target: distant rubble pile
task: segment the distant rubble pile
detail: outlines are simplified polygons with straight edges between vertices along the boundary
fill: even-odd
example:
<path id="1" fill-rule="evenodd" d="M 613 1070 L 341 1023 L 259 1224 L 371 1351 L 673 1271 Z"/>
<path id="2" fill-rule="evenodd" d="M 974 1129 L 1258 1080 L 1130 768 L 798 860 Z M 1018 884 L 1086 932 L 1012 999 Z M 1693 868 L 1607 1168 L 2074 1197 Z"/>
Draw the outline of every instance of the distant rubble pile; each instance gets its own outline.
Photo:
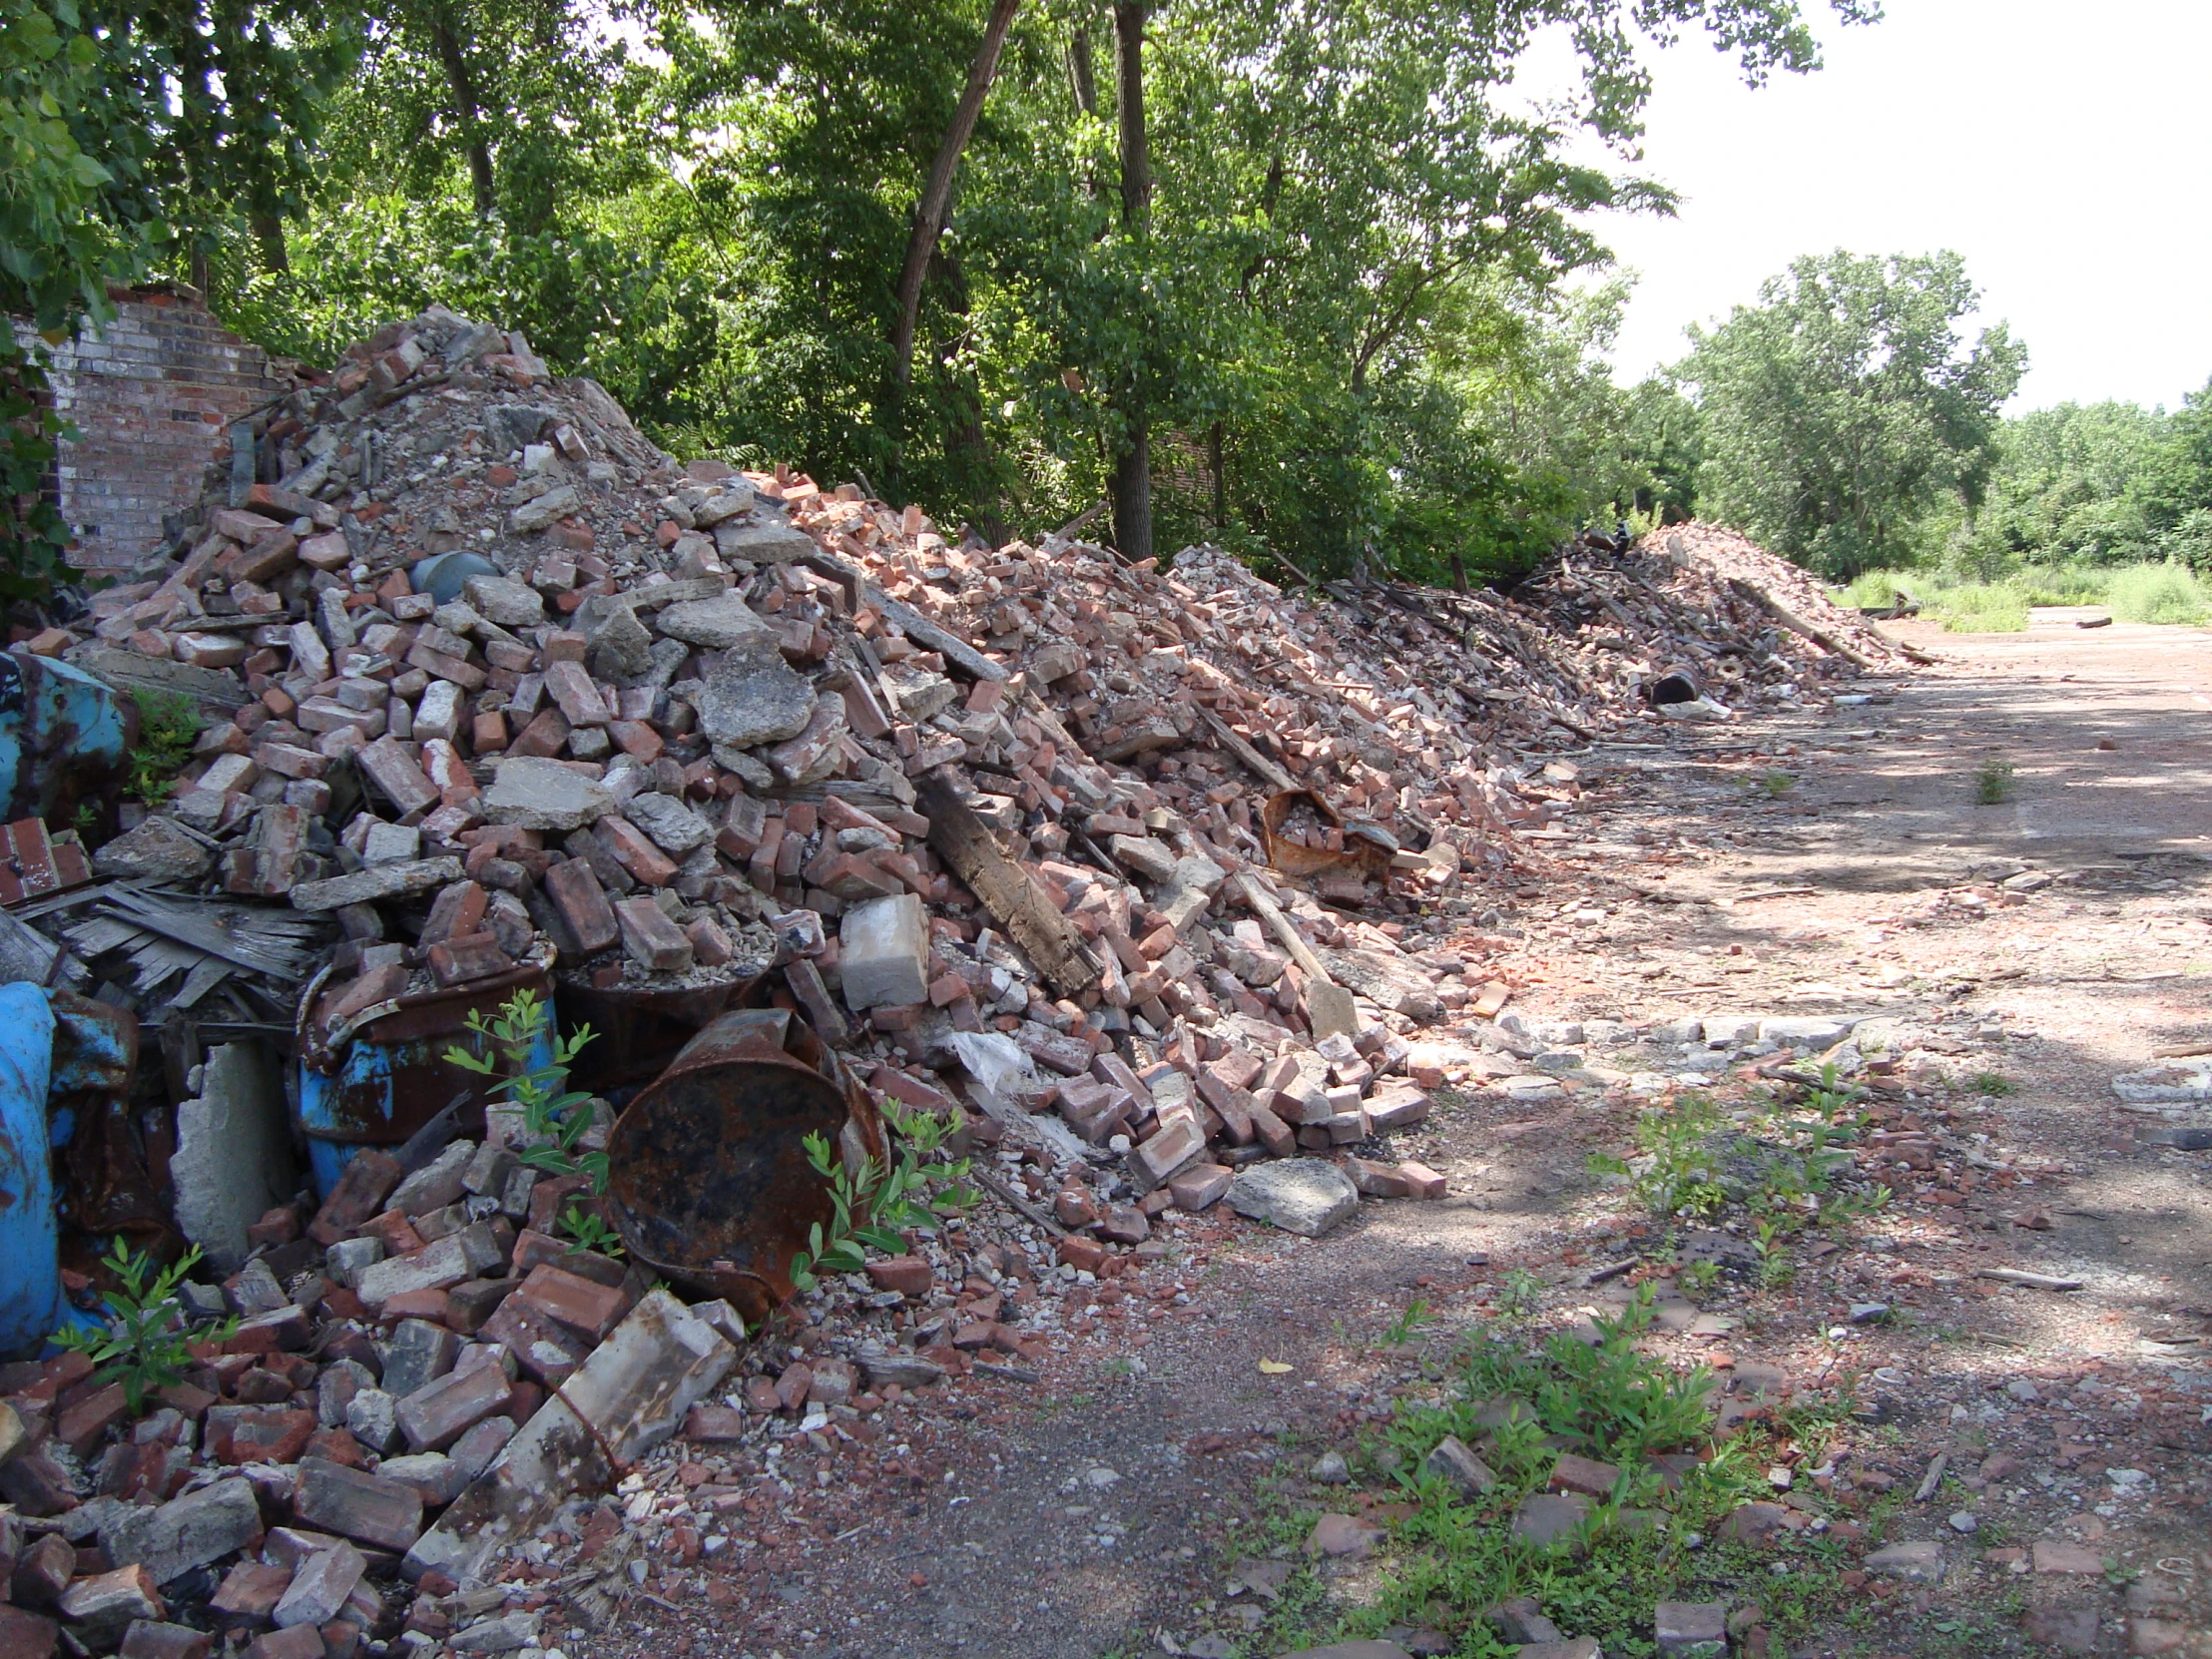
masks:
<path id="1" fill-rule="evenodd" d="M 518 1168 L 519 1121 L 504 1111 L 404 1168 L 390 1144 L 317 1163 L 323 1192 L 268 1209 L 231 1191 L 281 1164 L 284 1127 L 242 1128 L 248 1095 L 279 1114 L 285 1090 L 229 1086 L 241 1050 L 200 1034 L 288 1027 L 309 1097 L 380 1020 L 537 986 L 576 1008 L 617 993 L 701 1022 L 742 996 L 800 1013 L 876 1097 L 944 1113 L 1007 1174 L 994 1188 L 1024 1217 L 1006 1274 L 1071 1285 L 1158 1255 L 1157 1218 L 1216 1204 L 1319 1234 L 1371 1196 L 1441 1197 L 1442 1178 L 1388 1150 L 1446 1075 L 1422 1028 L 1498 1013 L 1507 989 L 1442 943 L 1494 886 L 1536 870 L 1525 848 L 1573 793 L 1558 736 L 1631 735 L 1691 700 L 1719 720 L 1747 702 L 1806 700 L 1884 645 L 1739 537 L 1688 526 L 1629 550 L 1587 537 L 1504 596 L 1366 582 L 1288 595 L 1212 548 L 1187 549 L 1166 572 L 1072 538 L 987 548 L 846 488 L 662 455 L 592 381 L 553 379 L 520 337 L 436 308 L 378 335 L 254 419 L 161 567 L 93 597 L 88 617 L 29 643 L 124 690 L 184 694 L 214 716 L 167 805 L 134 818 L 28 919 L 66 949 L 51 977 L 162 1030 L 178 1225 L 228 1272 L 220 1297 L 247 1322 L 140 1425 L 72 1361 L 5 1374 L 30 1432 L 7 1493 L 51 1535 L 108 1545 L 98 1580 L 55 1567 L 52 1602 L 88 1646 L 162 1613 L 163 1586 L 234 1558 L 215 1606 L 247 1629 L 383 1621 L 362 1560 L 434 1575 L 410 1617 L 431 1642 L 474 1613 L 452 1587 L 606 1458 L 635 1458 L 724 1381 L 744 1332 L 719 1302 L 690 1309 L 621 1264 L 553 1244 L 554 1213 L 581 1185 Z M 1021 1356 L 1031 1295 L 956 1321 L 930 1315 L 936 1281 L 974 1266 L 938 1244 L 825 1285 L 826 1302 L 892 1310 L 875 1382 L 926 1381 L 989 1350 Z M 822 1407 L 824 1389 L 755 1379 L 728 1409 Z"/>

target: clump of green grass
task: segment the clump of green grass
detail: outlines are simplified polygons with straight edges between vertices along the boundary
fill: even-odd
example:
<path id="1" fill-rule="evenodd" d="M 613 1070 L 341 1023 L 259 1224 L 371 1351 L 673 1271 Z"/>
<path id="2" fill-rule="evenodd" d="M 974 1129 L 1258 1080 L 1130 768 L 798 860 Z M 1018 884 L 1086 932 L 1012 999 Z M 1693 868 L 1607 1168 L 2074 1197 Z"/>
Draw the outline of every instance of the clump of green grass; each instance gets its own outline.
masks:
<path id="1" fill-rule="evenodd" d="M 1834 592 L 1838 603 L 1872 609 L 1892 608 L 1901 594 L 1922 606 L 1922 614 L 1953 633 L 2016 632 L 2026 628 L 2031 608 L 2108 604 L 2119 621 L 2171 625 L 2198 625 L 2212 617 L 2212 585 L 2179 561 L 2100 566 L 2074 562 L 2046 565 L 2024 564 L 1999 577 L 1967 579 L 1937 571 L 1874 570 Z"/>
<path id="2" fill-rule="evenodd" d="M 1975 780 L 1977 804 L 1987 806 L 2004 804 L 2012 798 L 2015 786 L 2015 767 L 2009 762 L 1993 759 L 1984 762 L 1977 771 Z"/>
<path id="3" fill-rule="evenodd" d="M 1615 1320 L 1597 1319 L 1594 1341 L 1556 1334 L 1537 1347 L 1476 1337 L 1456 1357 L 1453 1395 L 1442 1404 L 1401 1410 L 1363 1463 L 1414 1506 L 1395 1528 L 1391 1555 L 1372 1603 L 1335 1620 L 1319 1599 L 1285 1612 L 1307 1575 L 1294 1577 L 1257 1653 L 1310 1645 L 1315 1638 L 1373 1635 L 1392 1623 L 1424 1624 L 1450 1635 L 1458 1653 L 1490 1659 L 1510 1652 L 1483 1622 L 1483 1610 L 1517 1595 L 1533 1595 L 1545 1613 L 1565 1629 L 1597 1638 L 1606 1652 L 1649 1655 L 1653 1605 L 1662 1599 L 1760 1601 L 1774 1635 L 1785 1642 L 1839 1622 L 1848 1598 L 1839 1576 L 1848 1563 L 1842 1543 L 1816 1535 L 1793 1542 L 1788 1581 L 1776 1579 L 1773 1553 L 1714 1539 L 1720 1521 L 1742 1502 L 1771 1495 L 1763 1472 L 1784 1445 L 1818 1459 L 1851 1407 L 1848 1391 L 1716 1440 L 1708 1400 L 1715 1382 L 1703 1366 L 1678 1369 L 1638 1347 L 1653 1317 L 1648 1288 Z M 1561 1446 L 1617 1469 L 1616 1484 L 1575 1529 L 1548 1549 L 1513 1539 L 1509 1520 L 1524 1497 L 1543 1491 Z M 1479 1496 L 1457 1490 L 1422 1465 L 1446 1433 L 1472 1448 L 1495 1476 L 1495 1487 Z M 1278 1530 L 1294 1548 L 1313 1523 L 1300 1512 Z M 1692 1531 L 1712 1541 L 1691 1548 Z"/>
<path id="4" fill-rule="evenodd" d="M 2127 566 L 2112 572 L 2106 600 L 2118 620 L 2147 624 L 2192 625 L 2201 623 L 2212 610 L 2212 595 L 2204 581 L 2178 562 Z"/>
<path id="5" fill-rule="evenodd" d="M 184 694 L 144 690 L 133 696 L 140 714 L 139 736 L 128 754 L 125 795 L 148 806 L 158 806 L 169 798 L 193 751 L 194 743 L 207 724 L 196 703 Z"/>
<path id="6" fill-rule="evenodd" d="M 1940 622 L 1948 633 L 2006 633 L 2023 631 L 2028 626 L 2030 602 L 2027 593 L 2008 583 L 1975 583 L 1938 589 L 1932 598 L 1924 602 L 1924 614 Z"/>

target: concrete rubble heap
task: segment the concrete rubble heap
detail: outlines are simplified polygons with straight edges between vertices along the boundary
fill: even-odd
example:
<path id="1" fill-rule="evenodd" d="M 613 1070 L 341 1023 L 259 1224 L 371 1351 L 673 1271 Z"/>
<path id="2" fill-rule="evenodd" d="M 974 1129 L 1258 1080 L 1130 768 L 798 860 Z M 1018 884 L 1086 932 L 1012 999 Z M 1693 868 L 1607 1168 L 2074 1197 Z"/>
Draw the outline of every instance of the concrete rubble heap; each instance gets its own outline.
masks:
<path id="1" fill-rule="evenodd" d="M 1112 1277 L 1161 1254 L 1159 1218 L 1215 1206 L 1318 1234 L 1373 1197 L 1441 1197 L 1443 1179 L 1388 1152 L 1446 1078 L 1421 1028 L 1499 1011 L 1506 988 L 1422 939 L 1480 911 L 1485 881 L 1525 868 L 1575 785 L 1540 742 L 1813 691 L 1888 646 L 1741 540 L 1689 526 L 1631 550 L 1586 538 L 1504 597 L 1360 582 L 1301 599 L 1203 547 L 1163 571 L 1067 537 L 990 549 L 846 488 L 662 455 L 593 382 L 553 379 L 519 337 L 437 308 L 385 330 L 268 411 L 183 526 L 171 563 L 95 596 L 82 626 L 35 642 L 123 685 L 177 685 L 222 708 L 169 804 L 94 853 L 94 867 L 334 919 L 340 934 L 302 1012 L 302 1034 L 332 1045 L 397 997 L 475 986 L 547 962 L 563 985 L 679 989 L 760 975 L 884 1097 L 954 1116 L 1022 1217 L 1023 1248 L 966 1254 L 934 1241 L 825 1292 L 831 1303 L 897 1314 L 857 1364 L 817 1355 L 713 1403 L 745 1333 L 720 1303 L 689 1309 L 624 1265 L 552 1239 L 574 1184 L 538 1179 L 500 1138 L 456 1141 L 414 1170 L 371 1148 L 319 1202 L 280 1203 L 248 1228 L 246 1259 L 204 1309 L 242 1319 L 141 1421 L 75 1358 L 0 1370 L 0 1388 L 26 1430 L 0 1467 L 17 1600 L 90 1646 L 161 1653 L 165 1595 L 200 1599 L 264 1659 L 388 1638 L 402 1611 L 384 1592 L 403 1564 L 417 1647 L 500 1626 L 462 1649 L 536 1646 L 535 1614 L 468 1590 L 501 1545 L 701 1412 L 820 1413 L 1024 1348 L 1037 1285 Z M 77 1547 L 42 1593 L 28 1563 L 49 1537 Z M 989 1293 L 933 1316 L 932 1285 L 945 1277 Z M 96 1539 L 112 1572 L 77 1574 Z"/>

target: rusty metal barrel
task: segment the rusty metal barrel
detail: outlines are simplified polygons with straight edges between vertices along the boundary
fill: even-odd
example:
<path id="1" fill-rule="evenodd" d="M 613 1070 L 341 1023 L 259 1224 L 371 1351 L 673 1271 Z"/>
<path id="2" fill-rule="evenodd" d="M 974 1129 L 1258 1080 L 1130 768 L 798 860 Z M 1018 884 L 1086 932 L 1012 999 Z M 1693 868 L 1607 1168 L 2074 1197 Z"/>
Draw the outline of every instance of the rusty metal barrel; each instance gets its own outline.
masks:
<path id="1" fill-rule="evenodd" d="M 819 1132 L 849 1158 L 882 1155 L 882 1129 L 869 1095 L 852 1081 L 811 1028 L 787 1010 L 770 1008 L 727 1012 L 709 1023 L 622 1112 L 610 1138 L 606 1212 L 633 1259 L 684 1285 L 726 1298 L 752 1323 L 794 1294 L 790 1268 L 817 1222 L 829 1226 L 833 1215 L 828 1185 L 809 1163 L 804 1139 Z"/>

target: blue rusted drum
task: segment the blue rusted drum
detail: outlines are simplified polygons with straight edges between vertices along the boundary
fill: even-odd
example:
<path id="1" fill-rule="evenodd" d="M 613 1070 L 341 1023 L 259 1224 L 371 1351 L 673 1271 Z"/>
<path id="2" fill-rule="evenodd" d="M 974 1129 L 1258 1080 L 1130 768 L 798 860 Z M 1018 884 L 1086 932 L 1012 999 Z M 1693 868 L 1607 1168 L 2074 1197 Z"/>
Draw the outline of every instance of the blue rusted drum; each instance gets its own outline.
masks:
<path id="1" fill-rule="evenodd" d="M 549 1010 L 553 1002 L 549 945 L 540 959 L 523 962 L 511 971 L 467 985 L 403 995 L 363 1010 L 334 1030 L 325 1030 L 313 1016 L 327 977 L 318 975 L 302 996 L 295 1029 L 300 1060 L 296 1114 L 317 1195 L 324 1196 L 362 1146 L 393 1146 L 404 1142 L 461 1093 L 467 1094 L 457 1133 L 476 1137 L 483 1133 L 483 1106 L 498 1082 L 449 1064 L 444 1055 L 452 1046 L 476 1046 L 466 1024 L 472 1010 L 490 1021 L 518 990 L 532 991 Z M 552 1063 L 549 1023 L 529 1058 L 533 1066 Z"/>
<path id="2" fill-rule="evenodd" d="M 123 779 L 136 713 L 104 683 L 65 663 L 24 653 L 0 652 L 0 823 L 35 818 L 66 828 L 80 803 L 109 797 Z"/>
<path id="3" fill-rule="evenodd" d="M 0 1359 L 35 1355 L 61 1320 L 64 1304 L 58 1270 L 58 1227 L 55 1212 L 48 1105 L 55 1020 L 46 993 L 36 985 L 17 983 L 0 986 Z"/>

